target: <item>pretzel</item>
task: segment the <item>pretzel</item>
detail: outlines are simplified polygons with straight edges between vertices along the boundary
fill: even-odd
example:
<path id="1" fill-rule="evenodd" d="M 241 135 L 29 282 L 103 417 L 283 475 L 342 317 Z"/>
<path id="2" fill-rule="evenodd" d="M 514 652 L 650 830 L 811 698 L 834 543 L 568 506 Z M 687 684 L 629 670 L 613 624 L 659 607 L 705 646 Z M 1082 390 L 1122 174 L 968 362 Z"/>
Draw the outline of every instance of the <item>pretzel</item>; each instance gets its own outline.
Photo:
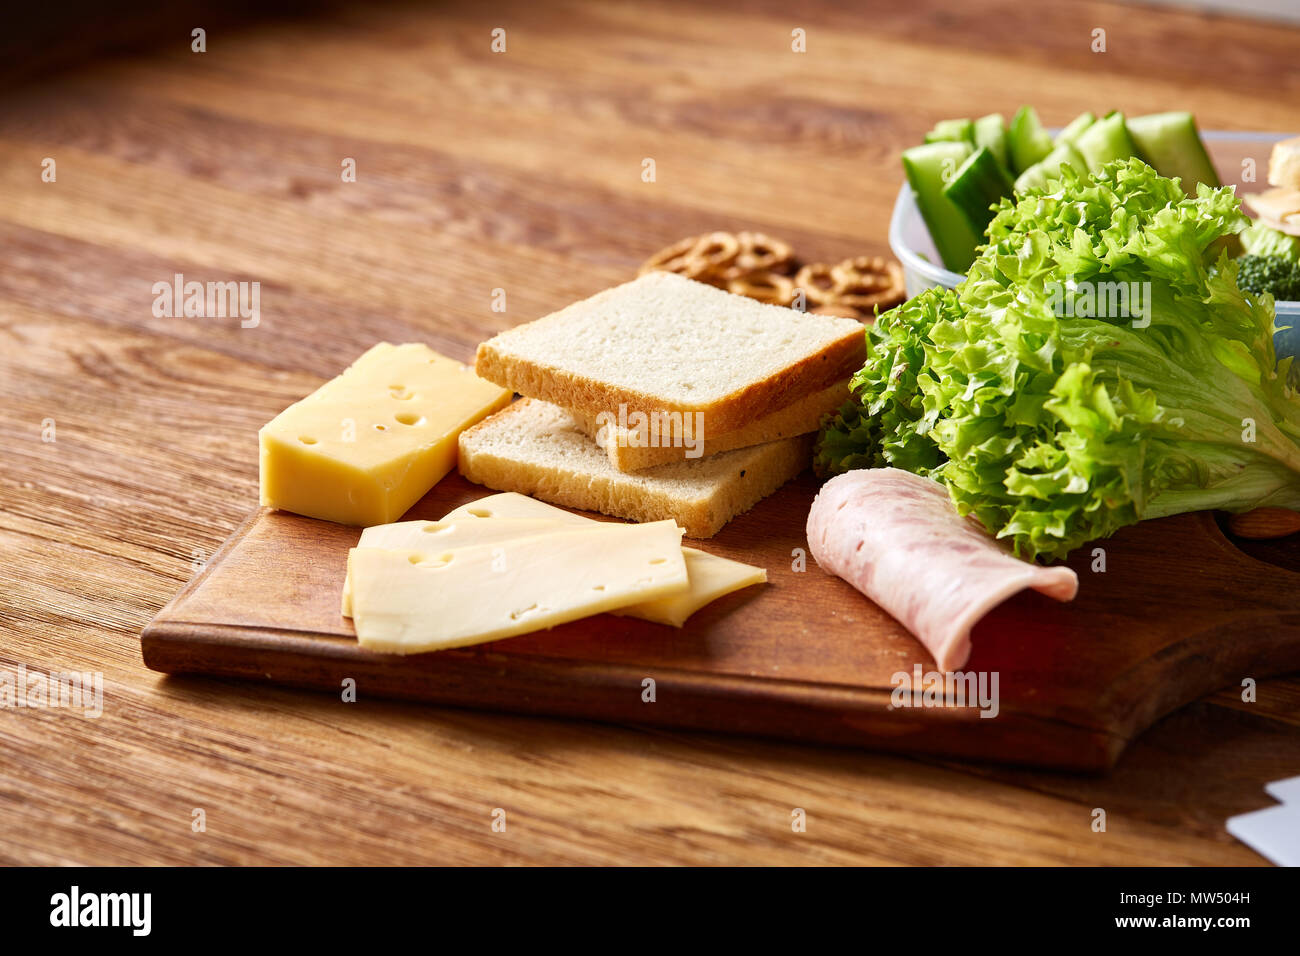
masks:
<path id="1" fill-rule="evenodd" d="M 794 287 L 803 290 L 807 299 L 815 305 L 826 305 L 836 300 L 840 291 L 839 281 L 832 275 L 830 266 L 823 264 L 807 264 L 800 269 L 794 280 Z"/>
<path id="2" fill-rule="evenodd" d="M 665 271 L 680 274 L 690 278 L 698 278 L 705 268 L 705 264 L 692 255 L 702 237 L 692 236 L 681 240 L 659 251 L 649 258 L 639 269 L 638 275 L 644 275 L 653 271 Z"/>
<path id="3" fill-rule="evenodd" d="M 719 231 L 700 236 L 696 245 L 688 255 L 703 264 L 702 274 L 716 275 L 731 265 L 736 259 L 741 249 L 740 243 L 736 235 Z"/>
<path id="4" fill-rule="evenodd" d="M 735 268 L 746 270 L 747 274 L 762 272 L 784 272 L 788 270 L 793 260 L 792 248 L 787 244 L 761 233 L 741 231 L 737 236 L 740 250 L 737 256 Z"/>
<path id="5" fill-rule="evenodd" d="M 730 280 L 726 287 L 728 291 L 770 304 L 789 305 L 793 299 L 794 285 L 790 278 L 775 272 L 764 272 Z"/>
<path id="6" fill-rule="evenodd" d="M 869 312 L 878 307 L 891 307 L 903 301 L 905 294 L 902 270 L 895 262 L 876 257 L 865 256 L 846 260 L 831 268 L 830 273 L 835 280 L 838 292 L 835 301 Z"/>
<path id="7" fill-rule="evenodd" d="M 845 260 L 832 267 L 831 273 L 846 286 L 856 286 L 866 289 L 882 289 L 902 285 L 902 273 L 900 267 L 895 263 L 876 256 L 864 256 Z"/>
<path id="8" fill-rule="evenodd" d="M 891 260 L 873 256 L 850 258 L 833 265 L 818 263 L 804 264 L 792 280 L 788 275 L 796 263 L 790 245 L 761 233 L 744 231 L 735 234 L 717 231 L 685 238 L 655 254 L 640 267 L 639 276 L 657 270 L 673 272 L 761 302 L 790 306 L 797 290 L 802 290 L 812 313 L 870 319 L 877 309 L 887 309 L 906 299 L 902 269 Z"/>

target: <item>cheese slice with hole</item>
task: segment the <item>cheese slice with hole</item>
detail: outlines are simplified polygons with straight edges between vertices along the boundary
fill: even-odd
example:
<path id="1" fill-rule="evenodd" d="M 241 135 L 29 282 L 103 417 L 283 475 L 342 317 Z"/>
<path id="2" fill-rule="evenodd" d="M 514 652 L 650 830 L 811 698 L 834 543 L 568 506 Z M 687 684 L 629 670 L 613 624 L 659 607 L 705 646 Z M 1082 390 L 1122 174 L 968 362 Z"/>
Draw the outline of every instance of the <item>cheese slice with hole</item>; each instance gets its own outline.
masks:
<path id="1" fill-rule="evenodd" d="M 420 551 L 432 548 L 462 547 L 472 545 L 488 545 L 520 538 L 537 536 L 558 528 L 573 527 L 571 525 L 553 520 L 521 520 L 501 519 L 487 523 L 477 519 L 445 520 L 437 521 L 407 521 L 374 526 L 364 529 L 356 548 L 376 548 L 389 550 Z M 342 616 L 351 617 L 351 556 L 342 594 Z"/>
<path id="2" fill-rule="evenodd" d="M 691 547 L 682 547 L 690 579 L 690 587 L 688 591 L 619 610 L 615 613 L 679 627 L 694 613 L 711 602 L 732 592 L 767 581 L 765 569 L 721 557 Z M 569 512 L 519 493 L 509 492 L 486 496 L 452 510 L 442 520 L 455 520 L 469 518 L 515 519 L 548 519 L 579 525 L 598 525 L 602 522 Z"/>
<path id="3" fill-rule="evenodd" d="M 504 499 L 496 505 L 475 503 L 456 510 L 440 521 L 409 521 L 371 527 L 363 531 L 356 548 L 378 548 L 394 550 L 419 550 L 432 540 L 460 545 L 489 544 L 557 529 L 597 525 L 603 523 L 576 515 L 516 493 L 506 493 L 479 500 L 483 502 Z M 693 548 L 682 547 L 690 586 L 685 592 L 651 600 L 614 611 L 618 614 L 679 627 L 696 611 L 726 594 L 767 581 L 764 569 L 710 554 Z M 351 617 L 351 559 L 343 587 L 341 612 L 344 617 Z M 497 514 L 536 515 L 529 518 L 501 517 Z"/>
<path id="4" fill-rule="evenodd" d="M 682 530 L 671 520 L 638 524 L 573 528 L 487 545 L 422 549 L 409 551 L 357 547 L 351 553 L 354 622 L 361 647 L 382 652 L 409 654 L 466 646 L 539 630 L 689 588 L 681 546 Z"/>
<path id="5" fill-rule="evenodd" d="M 347 370 L 277 416 L 259 431 L 261 504 L 343 524 L 376 525 L 396 520 L 456 465 L 458 434 L 509 403 L 513 393 L 479 378 L 473 370 L 422 345 L 377 343 Z"/>

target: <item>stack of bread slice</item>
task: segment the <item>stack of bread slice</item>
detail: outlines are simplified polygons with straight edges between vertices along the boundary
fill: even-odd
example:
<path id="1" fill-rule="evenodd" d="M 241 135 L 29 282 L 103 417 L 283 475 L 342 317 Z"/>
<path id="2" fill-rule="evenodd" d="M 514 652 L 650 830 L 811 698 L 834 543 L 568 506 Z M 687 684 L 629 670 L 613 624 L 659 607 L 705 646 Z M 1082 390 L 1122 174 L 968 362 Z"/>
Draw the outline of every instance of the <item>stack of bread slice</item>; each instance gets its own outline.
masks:
<path id="1" fill-rule="evenodd" d="M 519 492 L 557 504 L 639 521 L 675 520 L 690 537 L 706 538 L 804 470 L 810 464 L 812 443 L 821 418 L 848 398 L 848 380 L 865 360 L 865 335 L 859 321 L 762 304 L 671 273 L 655 272 L 498 335 L 479 346 L 476 374 L 524 397 L 460 435 L 459 466 L 464 477 L 495 490 Z"/>

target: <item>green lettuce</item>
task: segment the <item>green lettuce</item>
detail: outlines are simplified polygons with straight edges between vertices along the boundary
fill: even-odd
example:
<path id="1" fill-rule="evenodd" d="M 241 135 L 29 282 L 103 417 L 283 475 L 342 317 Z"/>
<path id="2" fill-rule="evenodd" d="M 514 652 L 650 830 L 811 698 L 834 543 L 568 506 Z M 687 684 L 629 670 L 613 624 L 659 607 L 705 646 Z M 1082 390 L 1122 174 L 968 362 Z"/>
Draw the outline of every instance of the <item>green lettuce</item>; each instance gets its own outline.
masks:
<path id="1" fill-rule="evenodd" d="M 1001 204 L 987 232 L 987 243 L 957 290 L 932 289 L 879 317 L 868 333 L 868 361 L 852 381 L 853 398 L 825 423 L 817 445 L 816 468 L 824 476 L 862 467 L 895 466 L 944 482 L 959 512 L 972 515 L 1025 558 L 1054 558 L 1139 520 L 1201 509 L 1245 510 L 1269 504 L 1300 509 L 1300 398 L 1286 383 L 1290 360 L 1275 361 L 1273 300 L 1237 289 L 1235 262 L 1228 257 L 1235 235 L 1250 224 L 1231 189 L 1199 185 L 1194 198 L 1135 158 L 1108 165 L 1093 177 L 1063 166 L 1058 178 Z"/>

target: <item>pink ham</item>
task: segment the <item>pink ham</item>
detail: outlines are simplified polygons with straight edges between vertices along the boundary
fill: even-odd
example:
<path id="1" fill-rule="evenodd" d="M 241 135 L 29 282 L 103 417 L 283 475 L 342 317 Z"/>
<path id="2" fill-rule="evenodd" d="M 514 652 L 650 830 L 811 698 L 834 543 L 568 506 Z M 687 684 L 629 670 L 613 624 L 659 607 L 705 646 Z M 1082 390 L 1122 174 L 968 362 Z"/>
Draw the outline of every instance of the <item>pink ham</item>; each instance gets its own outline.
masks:
<path id="1" fill-rule="evenodd" d="M 942 484 L 895 468 L 855 470 L 826 482 L 812 505 L 806 528 L 811 553 L 822 568 L 841 577 L 900 621 L 933 654 L 941 671 L 961 669 L 970 657 L 970 630 L 989 610 L 1028 587 L 1063 602 L 1074 599 L 1079 584 L 1074 570 L 1062 566 L 1046 568 L 1017 559 L 1000 546 L 976 521 L 959 516 Z"/>

